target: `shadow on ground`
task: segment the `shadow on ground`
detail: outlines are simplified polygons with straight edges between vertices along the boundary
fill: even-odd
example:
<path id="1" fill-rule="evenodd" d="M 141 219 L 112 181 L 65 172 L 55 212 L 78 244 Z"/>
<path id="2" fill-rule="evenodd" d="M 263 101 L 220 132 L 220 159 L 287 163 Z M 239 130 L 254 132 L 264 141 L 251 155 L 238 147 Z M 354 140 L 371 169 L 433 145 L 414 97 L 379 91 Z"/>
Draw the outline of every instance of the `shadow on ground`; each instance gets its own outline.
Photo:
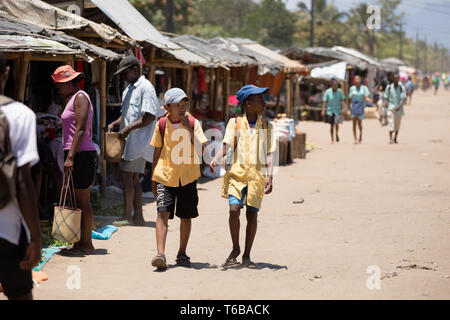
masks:
<path id="1" fill-rule="evenodd" d="M 225 267 L 223 265 L 221 271 L 234 270 L 246 269 L 255 270 L 260 270 L 267 269 L 274 270 L 279 270 L 283 269 L 288 270 L 288 267 L 274 264 L 266 263 L 255 263 L 256 267 L 257 268 L 248 268 L 239 263 L 234 265 Z"/>

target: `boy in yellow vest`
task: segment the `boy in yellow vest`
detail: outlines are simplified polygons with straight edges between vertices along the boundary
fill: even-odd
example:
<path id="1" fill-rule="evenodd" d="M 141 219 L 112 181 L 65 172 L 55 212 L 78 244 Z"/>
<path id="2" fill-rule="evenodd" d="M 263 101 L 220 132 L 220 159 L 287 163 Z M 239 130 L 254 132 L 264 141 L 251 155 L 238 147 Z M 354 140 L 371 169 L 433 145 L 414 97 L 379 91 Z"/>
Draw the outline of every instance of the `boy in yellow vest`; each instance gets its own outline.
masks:
<path id="1" fill-rule="evenodd" d="M 154 168 L 152 186 L 153 192 L 157 199 L 156 237 L 158 254 L 152 261 L 153 266 L 161 270 L 167 269 L 165 254 L 165 245 L 169 219 L 173 219 L 176 209 L 176 215 L 181 219 L 180 230 L 180 246 L 176 261 L 178 265 L 190 266 L 190 258 L 185 254 L 191 230 L 191 219 L 198 216 L 198 204 L 197 179 L 201 176 L 200 169 L 202 147 L 207 141 L 199 122 L 187 113 L 189 99 L 182 89 L 172 88 L 166 92 L 164 97 L 165 107 L 168 112 L 166 116 L 158 120 L 151 142 L 155 149 L 153 161 Z"/>
<path id="2" fill-rule="evenodd" d="M 223 141 L 223 149 L 211 163 L 210 168 L 214 174 L 215 167 L 220 158 L 223 158 L 230 147 L 234 151 L 232 163 L 224 177 L 222 197 L 229 199 L 229 224 L 233 248 L 223 267 L 237 264 L 237 258 L 241 252 L 239 243 L 240 211 L 245 203 L 247 207 L 246 213 L 247 221 L 245 248 L 242 259 L 242 266 L 250 268 L 257 268 L 250 258 L 250 254 L 257 229 L 257 217 L 264 194 L 272 193 L 272 176 L 273 172 L 272 155 L 276 148 L 272 125 L 262 118 L 265 108 L 264 93 L 268 92 L 268 88 L 261 88 L 251 85 L 246 85 L 239 90 L 236 97 L 244 113 L 244 116 L 231 119 L 228 123 Z"/>

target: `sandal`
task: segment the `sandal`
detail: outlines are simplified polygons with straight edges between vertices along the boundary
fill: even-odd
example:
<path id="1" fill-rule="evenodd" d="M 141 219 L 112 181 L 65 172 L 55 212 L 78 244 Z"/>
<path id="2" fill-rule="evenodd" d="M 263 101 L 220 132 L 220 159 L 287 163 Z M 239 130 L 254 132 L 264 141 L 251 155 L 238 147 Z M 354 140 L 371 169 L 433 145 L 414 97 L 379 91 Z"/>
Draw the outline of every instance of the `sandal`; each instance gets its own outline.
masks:
<path id="1" fill-rule="evenodd" d="M 242 266 L 250 269 L 257 269 L 257 267 L 255 263 L 249 259 L 243 259 L 242 264 Z"/>
<path id="2" fill-rule="evenodd" d="M 236 265 L 240 264 L 239 263 L 235 257 L 231 258 L 227 258 L 225 262 L 222 266 L 223 267 L 228 267 Z"/>
<path id="3" fill-rule="evenodd" d="M 157 254 L 152 260 L 152 266 L 156 267 L 159 270 L 163 270 L 167 269 L 167 265 L 165 256 L 162 254 Z"/>
<path id="4" fill-rule="evenodd" d="M 185 254 L 179 254 L 177 257 L 176 261 L 177 265 L 184 266 L 190 266 L 191 264 L 190 257 L 189 257 Z"/>
<path id="5" fill-rule="evenodd" d="M 72 249 L 66 248 L 64 249 L 63 249 L 57 253 L 59 255 L 69 257 L 84 257 L 86 253 L 79 249 Z"/>
<path id="6" fill-rule="evenodd" d="M 128 226 L 132 226 L 133 224 L 127 220 L 117 220 L 112 222 L 112 225 L 119 227 Z"/>

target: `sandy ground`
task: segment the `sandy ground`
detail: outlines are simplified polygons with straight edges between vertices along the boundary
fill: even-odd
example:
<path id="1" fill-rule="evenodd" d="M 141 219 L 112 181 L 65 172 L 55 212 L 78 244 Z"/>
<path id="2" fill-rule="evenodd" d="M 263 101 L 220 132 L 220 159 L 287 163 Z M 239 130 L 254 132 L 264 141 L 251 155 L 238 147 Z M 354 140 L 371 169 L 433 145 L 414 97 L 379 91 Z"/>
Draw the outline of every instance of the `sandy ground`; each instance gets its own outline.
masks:
<path id="1" fill-rule="evenodd" d="M 388 131 L 374 119 L 364 120 L 364 140 L 362 145 L 354 146 L 350 121 L 341 127 L 341 143 L 330 145 L 328 125 L 316 122 L 302 122 L 301 127 L 307 134 L 308 142 L 315 144 L 315 150 L 307 155 L 306 160 L 297 160 L 290 166 L 281 167 L 275 178 L 273 194 L 265 198 L 259 219 L 258 231 L 251 258 L 257 263 L 258 270 L 238 269 L 223 270 L 221 266 L 231 249 L 231 242 L 228 229 L 227 201 L 220 197 L 221 179 L 199 184 L 200 217 L 194 221 L 188 252 L 193 262 L 191 269 L 174 266 L 179 238 L 179 219 L 170 223 L 166 252 L 171 268 L 165 272 L 155 272 L 149 262 L 156 252 L 154 223 L 156 210 L 155 203 L 145 204 L 146 227 L 123 227 L 108 241 L 93 241 L 99 254 L 80 258 L 54 256 L 44 269 L 50 278 L 33 291 L 36 299 L 450 299 L 450 93 L 441 90 L 436 98 L 431 91 L 415 93 L 413 105 L 407 106 L 398 145 L 388 145 Z M 383 278 L 379 289 L 368 289 L 367 284 L 369 266 L 377 266 Z M 80 268 L 81 289 L 69 289 L 67 285 L 72 265 Z M 244 241 L 245 215 L 241 215 L 241 247 Z M 305 198 L 304 204 L 292 204 L 300 198 Z"/>

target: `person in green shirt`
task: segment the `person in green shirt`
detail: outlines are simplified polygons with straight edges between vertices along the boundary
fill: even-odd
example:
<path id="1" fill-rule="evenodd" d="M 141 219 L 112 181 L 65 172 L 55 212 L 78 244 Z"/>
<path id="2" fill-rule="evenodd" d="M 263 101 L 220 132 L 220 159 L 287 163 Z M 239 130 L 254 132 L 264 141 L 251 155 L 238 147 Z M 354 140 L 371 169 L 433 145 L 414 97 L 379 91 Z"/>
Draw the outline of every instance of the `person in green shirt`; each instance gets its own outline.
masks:
<path id="1" fill-rule="evenodd" d="M 351 113 L 351 117 L 353 120 L 353 126 L 354 144 L 362 143 L 362 121 L 364 118 L 364 110 L 366 102 L 373 103 L 373 100 L 369 98 L 370 91 L 366 86 L 361 84 L 361 76 L 355 76 L 354 81 L 355 85 L 352 86 L 349 91 L 349 97 L 351 100 L 351 108 L 350 106 Z M 359 135 L 359 139 L 357 139 L 357 125 L 359 128 L 360 133 Z"/>
<path id="2" fill-rule="evenodd" d="M 336 141 L 339 142 L 339 137 L 338 132 L 339 128 L 339 124 L 342 123 L 342 115 L 344 111 L 345 107 L 344 103 L 345 97 L 342 90 L 338 88 L 338 83 L 337 79 L 333 78 L 332 83 L 332 87 L 326 90 L 323 97 L 322 113 L 321 113 L 326 122 L 330 123 L 331 127 L 330 131 L 331 137 L 331 142 L 334 143 L 334 128 L 336 128 Z"/>
<path id="3" fill-rule="evenodd" d="M 392 144 L 393 143 L 398 144 L 397 139 L 400 127 L 401 119 L 404 114 L 403 106 L 406 100 L 406 90 L 403 85 L 399 81 L 399 76 L 398 74 L 394 76 L 394 82 L 390 84 L 386 87 L 384 96 L 386 100 L 387 106 L 388 126 L 390 139 L 389 143 Z"/>

